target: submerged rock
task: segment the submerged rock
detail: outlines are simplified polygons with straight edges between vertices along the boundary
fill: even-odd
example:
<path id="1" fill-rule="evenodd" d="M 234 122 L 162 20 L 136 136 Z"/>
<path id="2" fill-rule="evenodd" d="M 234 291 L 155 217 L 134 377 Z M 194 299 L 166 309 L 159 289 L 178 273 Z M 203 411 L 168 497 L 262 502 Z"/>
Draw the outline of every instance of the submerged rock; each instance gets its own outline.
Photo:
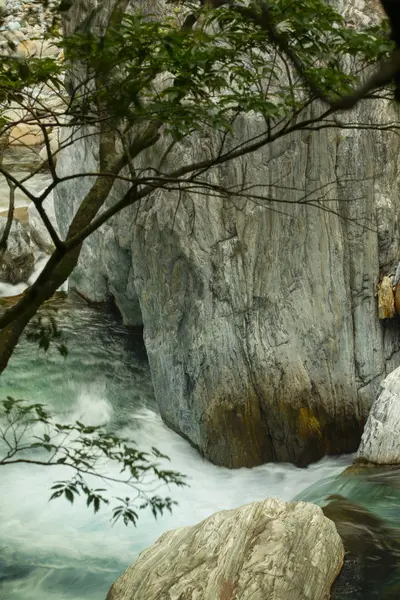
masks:
<path id="1" fill-rule="evenodd" d="M 30 238 L 29 234 L 19 221 L 14 220 L 12 224 L 7 243 L 7 248 L 4 253 L 0 256 L 0 281 L 7 283 L 14 284 L 27 281 L 32 273 L 35 261 L 33 249 L 30 242 Z M 0 216 L 0 237 L 2 236 L 7 220 L 6 218 Z"/>
<path id="2" fill-rule="evenodd" d="M 325 516 L 334 522 L 344 545 L 346 554 L 343 568 L 332 589 L 332 600 L 398 600 L 400 596 L 400 531 L 398 521 L 398 508 L 400 500 L 400 470 L 371 467 L 349 468 L 343 474 L 320 481 L 299 494 L 296 499 L 309 502 L 314 502 L 321 506 Z"/>
<path id="3" fill-rule="evenodd" d="M 197 525 L 168 532 L 163 535 L 129 567 L 110 589 L 107 600 L 196 600 L 288 600 L 324 600 L 330 598 L 330 589 L 342 566 L 344 553 L 342 543 L 333 523 L 323 515 L 322 510 L 313 505 L 304 503 L 286 503 L 272 498 L 233 510 L 216 513 Z"/>
<path id="4" fill-rule="evenodd" d="M 357 454 L 356 458 L 356 462 L 369 462 L 380 465 L 400 465 L 400 366 L 385 378 L 381 384 L 381 391 L 373 404 L 368 418 Z"/>
<path id="5" fill-rule="evenodd" d="M 328 496 L 329 504 L 322 509 L 325 516 L 333 521 L 342 540 L 346 554 L 343 568 L 333 587 L 331 600 L 358 600 L 391 598 L 392 588 L 391 581 L 396 579 L 397 570 L 400 556 L 400 538 L 396 532 L 387 527 L 383 520 L 361 505 L 351 501 L 339 495 Z M 383 593 L 382 586 L 383 582 L 389 585 L 387 592 Z M 382 585 L 376 585 L 378 580 Z"/>

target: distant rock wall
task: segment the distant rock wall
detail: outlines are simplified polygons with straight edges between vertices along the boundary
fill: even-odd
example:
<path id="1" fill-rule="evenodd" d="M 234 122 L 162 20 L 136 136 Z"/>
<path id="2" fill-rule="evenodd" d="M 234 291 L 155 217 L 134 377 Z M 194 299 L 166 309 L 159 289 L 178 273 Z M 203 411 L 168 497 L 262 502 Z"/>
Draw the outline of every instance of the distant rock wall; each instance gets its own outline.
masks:
<path id="1" fill-rule="evenodd" d="M 400 364 L 398 320 L 386 324 L 378 321 L 376 287 L 380 274 L 392 272 L 399 259 L 400 178 L 398 170 L 399 138 L 391 133 L 353 128 L 294 133 L 253 154 L 213 170 L 213 182 L 234 186 L 245 172 L 247 181 L 257 185 L 265 198 L 278 195 L 285 203 L 242 202 L 193 194 L 183 197 L 158 191 L 138 208 L 127 209 L 88 241 L 71 282 L 86 296 L 99 302 L 113 295 L 126 323 L 137 323 L 141 317 L 156 396 L 164 422 L 191 441 L 211 462 L 232 467 L 249 466 L 273 460 L 305 465 L 327 453 L 355 451 L 381 378 Z M 60 228 L 65 230 L 86 188 L 79 180 L 57 187 L 55 202 Z M 96 145 L 92 138 L 83 140 L 59 155 L 60 174 L 96 164 Z M 339 116 L 343 123 L 372 124 L 399 117 L 396 109 L 381 101 L 363 103 L 354 113 Z M 180 143 L 168 157 L 166 167 L 204 156 L 217 143 L 213 137 L 207 135 Z M 238 141 L 258 134 L 263 123 L 255 118 L 241 121 L 237 128 Z M 165 151 L 162 141 L 142 158 L 147 166 Z M 359 19 L 364 5 L 357 2 L 347 8 L 346 18 Z M 319 207 L 290 203 L 302 197 L 325 200 Z M 122 183 L 113 194 L 123 193 Z"/>

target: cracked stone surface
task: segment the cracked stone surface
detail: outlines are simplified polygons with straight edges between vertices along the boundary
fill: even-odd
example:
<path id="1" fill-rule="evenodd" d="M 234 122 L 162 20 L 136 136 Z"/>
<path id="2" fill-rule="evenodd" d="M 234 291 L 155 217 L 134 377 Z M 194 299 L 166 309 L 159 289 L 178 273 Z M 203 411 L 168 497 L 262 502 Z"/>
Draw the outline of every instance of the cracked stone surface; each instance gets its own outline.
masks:
<path id="1" fill-rule="evenodd" d="M 230 600 L 327 600 L 330 596 L 330 589 L 343 564 L 344 549 L 333 522 L 326 518 L 318 506 L 301 502 L 287 503 L 273 499 L 269 499 L 232 510 L 217 513 L 195 526 L 178 529 L 164 534 L 129 567 L 110 589 L 106 600 Z"/>
<path id="2" fill-rule="evenodd" d="M 400 191 L 398 165 L 400 138 L 385 131 L 348 129 L 295 133 L 233 163 L 219 166 L 210 176 L 215 184 L 235 185 L 245 172 L 247 181 L 260 186 L 257 193 L 291 202 L 303 197 L 327 200 L 325 210 L 300 204 L 258 203 L 221 199 L 194 194 L 179 198 L 175 193 L 157 192 L 137 209 L 127 209 L 88 240 L 71 283 L 84 295 L 99 302 L 113 295 L 126 323 L 134 324 L 142 320 L 156 397 L 164 422 L 186 438 L 214 463 L 231 467 L 250 466 L 274 460 L 306 465 L 326 454 L 356 451 L 367 416 L 382 378 L 400 364 L 398 321 L 379 322 L 375 293 L 380 274 L 394 272 L 400 256 L 399 239 Z M 55 203 L 60 229 L 65 231 L 79 201 L 92 183 L 75 180 L 56 188 Z M 60 154 L 57 166 L 61 174 L 96 165 L 96 137 L 83 139 Z M 201 158 L 218 144 L 214 135 L 182 141 L 168 156 L 166 167 Z M 370 123 L 399 118 L 396 108 L 381 101 L 363 103 L 354 112 L 340 116 L 343 123 Z M 255 118 L 241 120 L 237 125 L 237 141 L 259 134 L 262 123 Z M 363 2 L 346 3 L 345 18 L 368 18 Z M 163 141 L 142 157 L 144 165 L 156 164 L 166 148 Z M 114 189 L 109 202 L 125 193 L 121 181 Z M 72 20 L 81 18 L 79 6 Z M 112 0 L 103 2 L 108 10 Z M 373 225 L 362 227 L 354 222 Z"/>

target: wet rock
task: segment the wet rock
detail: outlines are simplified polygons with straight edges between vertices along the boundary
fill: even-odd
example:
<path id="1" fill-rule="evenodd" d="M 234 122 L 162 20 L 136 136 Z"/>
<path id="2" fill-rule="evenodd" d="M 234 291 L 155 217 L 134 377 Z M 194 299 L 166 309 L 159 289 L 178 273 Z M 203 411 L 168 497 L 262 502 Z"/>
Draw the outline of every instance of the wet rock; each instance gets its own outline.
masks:
<path id="1" fill-rule="evenodd" d="M 400 314 L 400 286 L 399 281 L 396 285 L 394 293 L 394 299 L 395 307 L 397 314 Z"/>
<path id="2" fill-rule="evenodd" d="M 343 547 L 333 522 L 323 516 L 322 510 L 314 505 L 303 503 L 286 503 L 271 498 L 232 510 L 216 513 L 197 525 L 168 532 L 161 536 L 155 544 L 141 554 L 136 562 L 114 583 L 106 600 L 212 600 L 301 600 L 328 600 L 331 586 L 341 568 L 343 560 Z"/>
<path id="3" fill-rule="evenodd" d="M 333 587 L 332 600 L 398 600 L 400 596 L 400 540 L 399 517 L 400 491 L 400 468 L 365 465 L 357 463 L 339 475 L 321 480 L 301 492 L 294 500 L 315 503 L 322 507 L 324 514 L 334 522 L 346 550 L 344 566 Z"/>

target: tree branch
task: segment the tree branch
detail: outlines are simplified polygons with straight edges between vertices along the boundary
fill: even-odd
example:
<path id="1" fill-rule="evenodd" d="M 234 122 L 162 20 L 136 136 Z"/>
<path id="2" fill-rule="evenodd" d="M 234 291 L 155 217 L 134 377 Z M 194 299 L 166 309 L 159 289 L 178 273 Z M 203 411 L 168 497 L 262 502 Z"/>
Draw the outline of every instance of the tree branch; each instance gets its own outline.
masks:
<path id="1" fill-rule="evenodd" d="M 11 229 L 14 216 L 15 196 L 15 188 L 14 184 L 10 182 L 7 177 L 7 181 L 9 188 L 9 204 L 6 224 L 3 231 L 2 235 L 0 239 L 0 261 L 5 250 L 6 252 L 9 234 Z"/>

